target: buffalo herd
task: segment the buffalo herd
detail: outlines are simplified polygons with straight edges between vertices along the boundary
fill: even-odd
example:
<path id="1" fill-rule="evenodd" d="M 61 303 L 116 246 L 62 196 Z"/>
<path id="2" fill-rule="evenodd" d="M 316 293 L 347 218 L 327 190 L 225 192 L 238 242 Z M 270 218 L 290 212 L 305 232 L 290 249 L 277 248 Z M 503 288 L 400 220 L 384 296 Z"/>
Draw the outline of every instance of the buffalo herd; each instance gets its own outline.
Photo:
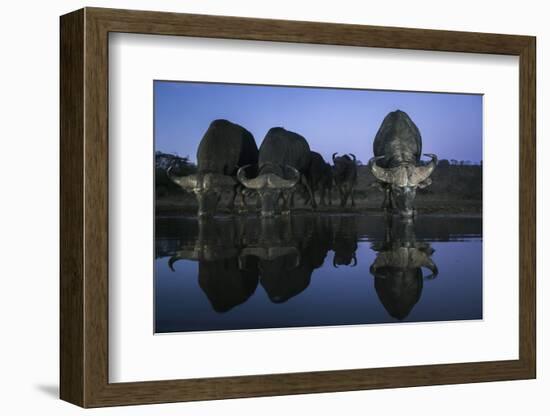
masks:
<path id="1" fill-rule="evenodd" d="M 197 149 L 197 172 L 191 175 L 179 176 L 173 166 L 168 168 L 166 173 L 170 179 L 184 190 L 192 192 L 197 198 L 199 218 L 214 215 L 223 193 L 231 192 L 230 209 L 247 212 L 246 196 L 255 195 L 261 204 L 261 217 L 268 217 L 288 213 L 294 208 L 294 196 L 298 192 L 304 196 L 305 203 L 313 209 L 317 208 L 316 194 L 320 195 L 319 205 L 332 204 L 332 189 L 338 192 L 341 207 L 355 206 L 354 192 L 357 184 L 358 172 L 356 156 L 352 154 L 332 154 L 332 165 L 326 162 L 321 154 L 312 150 L 306 138 L 299 134 L 280 127 L 270 128 L 258 149 L 256 142 L 252 134 L 242 126 L 223 119 L 213 120 L 204 135 Z M 417 188 L 424 188 L 431 183 L 430 177 L 437 164 L 437 156 L 427 153 L 430 162 L 421 162 L 422 148 L 421 136 L 417 127 L 405 112 L 398 110 L 387 114 L 373 141 L 373 156 L 369 162 L 369 169 L 385 196 L 383 208 L 388 212 L 395 212 L 404 217 L 411 217 L 415 215 L 414 202 Z"/>

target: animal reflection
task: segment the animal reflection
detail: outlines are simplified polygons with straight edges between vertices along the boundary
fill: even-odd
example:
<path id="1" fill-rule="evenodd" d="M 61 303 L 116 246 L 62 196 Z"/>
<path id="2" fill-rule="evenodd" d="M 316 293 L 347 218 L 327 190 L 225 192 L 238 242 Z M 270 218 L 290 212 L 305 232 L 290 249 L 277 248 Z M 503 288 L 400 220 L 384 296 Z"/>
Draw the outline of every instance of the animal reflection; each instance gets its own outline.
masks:
<path id="1" fill-rule="evenodd" d="M 438 275 L 438 269 L 431 257 L 435 250 L 427 243 L 416 241 L 414 229 L 414 223 L 412 219 L 401 219 L 393 221 L 390 217 L 386 223 L 386 233 L 384 241 L 380 243 L 374 243 L 371 248 L 378 252 L 375 260 L 370 267 L 370 272 L 375 278 L 375 290 L 382 304 L 390 315 L 399 320 L 405 319 L 419 300 L 422 292 L 424 279 L 432 279 Z M 431 273 L 424 278 L 422 268 L 428 269 Z"/>
<path id="2" fill-rule="evenodd" d="M 239 233 L 238 229 L 239 225 L 231 221 L 212 221 L 204 222 L 200 221 L 196 240 L 183 246 L 169 259 L 168 264 L 171 270 L 175 270 L 174 265 L 177 260 L 190 260 L 198 262 L 198 277 L 199 285 L 209 300 L 214 310 L 221 313 L 226 312 L 247 300 L 255 291 L 258 284 L 258 272 L 256 259 L 250 259 L 244 268 L 238 261 L 239 247 Z"/>
<path id="3" fill-rule="evenodd" d="M 328 235 L 325 234 L 328 230 L 321 225 L 322 220 L 318 217 L 303 217 L 299 219 L 286 218 L 263 220 L 261 234 L 256 247 L 252 246 L 248 247 L 243 254 L 247 254 L 247 250 L 275 250 L 281 255 L 268 257 L 259 257 L 260 283 L 273 303 L 283 303 L 302 292 L 309 286 L 313 271 L 321 267 L 330 248 Z M 282 236 L 275 233 L 277 229 L 287 230 Z"/>
<path id="4" fill-rule="evenodd" d="M 356 253 L 358 246 L 358 237 L 356 220 L 356 216 L 345 216 L 343 217 L 336 217 L 334 220 L 335 224 L 333 238 L 333 251 L 334 249 L 333 265 L 336 269 L 340 266 L 348 266 L 355 267 L 357 264 L 357 258 Z"/>
<path id="5" fill-rule="evenodd" d="M 205 222 L 199 221 L 196 237 L 180 247 L 169 259 L 168 265 L 174 271 L 177 260 L 189 260 L 198 262 L 198 274 L 199 284 L 216 312 L 226 312 L 243 303 L 255 292 L 259 283 L 273 303 L 283 303 L 303 292 L 310 284 L 314 270 L 322 267 L 330 250 L 335 250 L 334 266 L 356 265 L 357 235 L 345 233 L 344 228 L 352 226 L 351 219 L 334 221 L 331 217 L 313 216 L 296 217 L 283 216 L 263 218 L 259 220 L 236 219 L 214 220 Z"/>

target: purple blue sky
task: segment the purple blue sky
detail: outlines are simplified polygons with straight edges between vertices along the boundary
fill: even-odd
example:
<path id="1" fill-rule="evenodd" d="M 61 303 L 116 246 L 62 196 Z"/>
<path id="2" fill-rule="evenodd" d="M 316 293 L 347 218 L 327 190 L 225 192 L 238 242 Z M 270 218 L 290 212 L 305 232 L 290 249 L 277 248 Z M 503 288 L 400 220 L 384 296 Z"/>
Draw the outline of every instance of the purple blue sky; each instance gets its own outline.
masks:
<path id="1" fill-rule="evenodd" d="M 259 147 L 267 131 L 272 127 L 280 126 L 303 135 L 309 142 L 311 149 L 321 153 L 328 162 L 333 152 L 353 153 L 365 164 L 372 155 L 372 142 L 383 119 L 389 112 L 399 109 L 408 113 L 421 132 L 424 153 L 435 153 L 442 159 L 469 160 L 478 164 L 482 157 L 482 95 L 320 88 L 313 88 L 207 83 L 154 81 L 155 150 L 190 157 L 191 161 L 196 162 L 196 149 L 210 122 L 215 119 L 224 118 L 241 125 L 252 133 Z"/>

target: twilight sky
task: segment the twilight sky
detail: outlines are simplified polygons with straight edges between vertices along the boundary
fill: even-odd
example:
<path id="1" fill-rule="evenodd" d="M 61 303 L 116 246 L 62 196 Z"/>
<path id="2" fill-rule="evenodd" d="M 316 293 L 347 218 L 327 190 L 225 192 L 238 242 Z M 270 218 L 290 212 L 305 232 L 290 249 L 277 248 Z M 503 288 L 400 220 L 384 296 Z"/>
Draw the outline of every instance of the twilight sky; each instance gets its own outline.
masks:
<path id="1" fill-rule="evenodd" d="M 424 153 L 436 153 L 440 159 L 470 160 L 478 164 L 482 157 L 482 95 L 405 92 L 292 87 L 205 83 L 154 81 L 155 150 L 190 157 L 191 161 L 196 162 L 196 149 L 210 122 L 215 119 L 224 118 L 241 125 L 252 133 L 259 147 L 269 128 L 278 126 L 297 132 L 307 139 L 311 149 L 321 153 L 328 162 L 333 152 L 353 153 L 365 164 L 372 155 L 372 142 L 383 119 L 389 112 L 399 109 L 406 112 L 418 127 L 422 136 Z"/>

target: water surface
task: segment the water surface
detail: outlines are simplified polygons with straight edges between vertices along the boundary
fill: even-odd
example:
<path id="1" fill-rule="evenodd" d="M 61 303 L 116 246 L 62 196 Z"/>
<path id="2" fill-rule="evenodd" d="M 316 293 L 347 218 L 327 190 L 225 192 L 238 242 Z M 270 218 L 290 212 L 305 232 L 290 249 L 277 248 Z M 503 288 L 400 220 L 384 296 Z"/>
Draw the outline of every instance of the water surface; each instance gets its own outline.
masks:
<path id="1" fill-rule="evenodd" d="M 155 298 L 155 333 L 385 323 L 482 319 L 482 220 L 476 217 L 422 216 L 413 221 L 389 220 L 381 216 L 347 214 L 298 214 L 264 221 L 255 216 L 216 218 L 201 222 L 192 217 L 156 217 Z"/>

